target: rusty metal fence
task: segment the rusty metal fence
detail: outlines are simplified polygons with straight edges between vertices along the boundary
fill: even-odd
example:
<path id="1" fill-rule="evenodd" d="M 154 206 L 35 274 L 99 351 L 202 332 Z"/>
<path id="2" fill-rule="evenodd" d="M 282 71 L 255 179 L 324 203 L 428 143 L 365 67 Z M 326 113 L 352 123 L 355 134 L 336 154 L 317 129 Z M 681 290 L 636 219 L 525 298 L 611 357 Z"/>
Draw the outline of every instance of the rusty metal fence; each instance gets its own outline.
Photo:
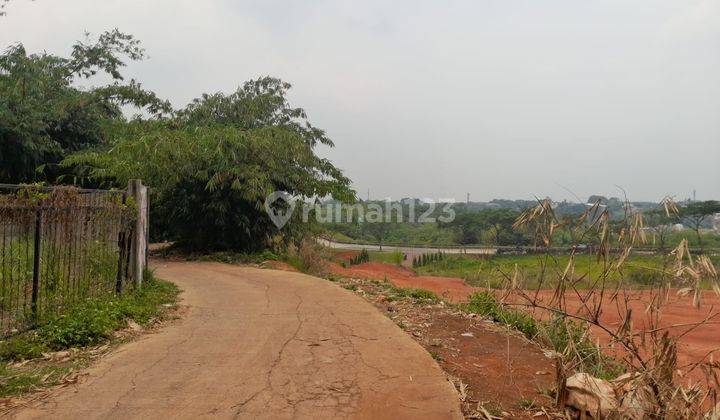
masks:
<path id="1" fill-rule="evenodd" d="M 61 313 L 78 301 L 111 293 L 121 293 L 132 276 L 131 245 L 137 212 L 133 201 L 125 191 L 90 190 L 71 187 L 53 187 L 21 186 L 0 184 L 0 336 L 6 336 L 31 327 L 46 317 Z"/>

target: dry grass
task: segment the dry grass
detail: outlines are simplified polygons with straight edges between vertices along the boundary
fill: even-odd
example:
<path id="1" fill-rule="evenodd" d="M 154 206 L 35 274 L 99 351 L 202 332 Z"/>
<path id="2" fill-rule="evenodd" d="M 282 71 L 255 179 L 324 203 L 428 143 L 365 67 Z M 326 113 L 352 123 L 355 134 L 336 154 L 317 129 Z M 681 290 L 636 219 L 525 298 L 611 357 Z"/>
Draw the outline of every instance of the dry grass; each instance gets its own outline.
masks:
<path id="1" fill-rule="evenodd" d="M 688 366 L 678 366 L 677 355 L 678 340 L 698 326 L 712 322 L 720 313 L 713 312 L 700 322 L 686 325 L 683 332 L 677 334 L 672 326 L 663 326 L 660 322 L 670 289 L 680 289 L 684 293 L 693 295 L 695 308 L 701 305 L 701 284 L 709 284 L 720 297 L 717 271 L 707 256 L 691 256 L 686 239 L 667 254 L 662 268 L 653 268 L 657 286 L 649 289 L 643 314 L 632 313 L 631 297 L 622 282 L 613 280 L 622 277 L 623 266 L 635 247 L 645 242 L 643 215 L 626 202 L 625 218 L 621 223 L 611 222 L 608 211 L 598 201 L 575 220 L 558 220 L 549 200 L 541 200 L 537 206 L 520 215 L 514 227 L 534 233 L 537 246 L 551 247 L 554 232 L 566 228 L 581 243 L 593 238 L 600 244 L 595 256 L 604 269 L 594 279 L 579 278 L 575 274 L 575 248 L 564 266 L 560 266 L 556 258 L 549 253 L 544 256 L 541 279 L 535 288 L 528 291 L 523 283 L 523 274 L 519 269 L 505 277 L 506 286 L 500 301 L 507 305 L 518 305 L 533 313 L 562 320 L 569 336 L 577 335 L 578 324 L 583 330 L 581 336 L 588 337 L 592 328 L 609 336 L 609 344 L 597 345 L 597 351 L 614 355 L 616 361 L 626 370 L 632 389 L 643 391 L 644 415 L 653 418 L 676 418 L 681 419 L 716 418 L 720 415 L 717 392 L 720 388 L 719 373 L 720 364 L 707 357 Z M 576 340 L 568 340 L 566 347 L 557 352 L 557 404 L 562 410 L 566 402 L 565 381 L 572 373 L 588 371 L 588 353 L 575 346 Z M 703 383 L 681 384 L 679 378 L 698 370 L 702 372 Z M 602 313 L 610 308 L 620 314 L 621 323 L 610 325 L 603 321 Z M 668 215 L 679 211 L 671 199 L 664 199 L 661 204 Z M 567 296 L 577 297 L 581 303 L 580 309 L 568 307 Z M 590 285 L 590 289 L 580 291 L 575 284 L 580 280 Z M 553 289 L 551 297 L 542 298 L 540 289 Z M 620 245 L 620 252 L 611 250 L 611 243 Z M 642 316 L 645 322 L 634 322 Z"/>
<path id="2" fill-rule="evenodd" d="M 609 211 L 598 202 L 591 206 L 577 219 L 560 221 L 555 215 L 550 202 L 544 199 L 535 207 L 521 214 L 514 227 L 534 233 L 537 246 L 551 247 L 553 234 L 561 229 L 569 229 L 579 244 L 591 239 L 598 241 L 596 257 L 603 269 L 594 279 L 575 276 L 575 247 L 563 267 L 549 252 L 544 258 L 541 279 L 534 289 L 525 289 L 523 273 L 517 269 L 505 277 L 506 286 L 501 299 L 504 305 L 518 305 L 539 316 L 561 319 L 568 337 L 578 336 L 578 326 L 583 329 L 579 335 L 582 340 L 568 340 L 566 347 L 557 352 L 557 404 L 562 409 L 566 403 L 565 381 L 571 374 L 590 370 L 589 359 L 587 349 L 576 345 L 580 342 L 586 342 L 592 328 L 607 335 L 610 342 L 602 346 L 596 343 L 597 351 L 613 355 L 626 372 L 625 384 L 630 383 L 629 389 L 642 390 L 643 415 L 648 417 L 690 419 L 718 417 L 718 364 L 707 358 L 687 366 L 678 366 L 677 355 L 678 340 L 696 327 L 712 322 L 719 313 L 713 312 L 700 322 L 683 325 L 684 331 L 676 333 L 673 326 L 662 326 L 660 320 L 671 289 L 679 289 L 680 293 L 692 294 L 695 307 L 701 306 L 701 284 L 708 284 L 720 295 L 717 271 L 708 256 L 692 256 L 685 239 L 667 255 L 661 268 L 652 268 L 658 286 L 650 288 L 643 315 L 632 313 L 631 296 L 622 283 L 611 282 L 623 268 L 634 247 L 644 243 L 644 219 L 642 213 L 635 211 L 627 200 L 625 218 L 621 223 L 610 222 Z M 679 379 L 697 370 L 701 371 L 704 382 L 681 385 Z M 619 325 L 610 325 L 603 321 L 602 313 L 610 308 L 621 316 Z M 667 214 L 677 213 L 678 209 L 670 199 L 664 199 L 661 204 Z M 579 309 L 567 305 L 568 295 L 581 301 Z M 579 281 L 590 284 L 589 289 L 580 291 L 576 286 Z M 634 321 L 641 316 L 645 319 L 643 328 L 637 328 Z M 553 289 L 549 299 L 541 294 L 540 289 Z M 620 244 L 620 251 L 611 249 L 610 243 Z"/>

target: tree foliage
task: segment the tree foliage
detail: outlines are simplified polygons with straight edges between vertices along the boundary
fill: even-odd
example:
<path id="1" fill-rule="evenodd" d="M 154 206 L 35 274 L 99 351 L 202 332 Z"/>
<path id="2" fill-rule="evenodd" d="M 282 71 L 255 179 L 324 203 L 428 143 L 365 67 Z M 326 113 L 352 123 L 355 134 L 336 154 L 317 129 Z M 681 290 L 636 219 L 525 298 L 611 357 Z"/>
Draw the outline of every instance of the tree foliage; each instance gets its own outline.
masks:
<path id="1" fill-rule="evenodd" d="M 514 230 L 513 225 L 519 213 L 513 210 L 507 209 L 488 209 L 475 212 L 467 212 L 458 214 L 453 221 L 446 224 L 441 224 L 442 227 L 446 227 L 454 230 L 457 242 L 461 244 L 475 244 L 484 242 L 483 235 L 486 236 L 489 242 L 495 245 L 519 245 L 527 242 L 527 238 L 520 232 Z"/>
<path id="2" fill-rule="evenodd" d="M 307 197 L 331 196 L 343 200 L 352 200 L 355 194 L 349 187 L 349 181 L 331 162 L 316 155 L 313 148 L 320 139 L 318 129 L 299 130 L 313 126 L 306 121 L 303 109 L 288 107 L 285 94 L 289 86 L 277 79 L 262 78 L 247 83 L 233 95 L 205 95 L 179 112 L 177 117 L 166 121 L 134 121 L 115 137 L 108 147 L 76 154 L 65 160 L 65 165 L 74 166 L 84 176 L 102 180 L 116 186 L 124 186 L 131 178 L 141 178 L 152 188 L 152 219 L 154 230 L 190 250 L 214 250 L 227 249 L 254 251 L 268 246 L 279 232 L 264 209 L 265 198 L 274 191 L 284 191 L 294 196 Z M 303 232 L 296 224 L 283 229 L 286 239 Z"/>
<path id="3" fill-rule="evenodd" d="M 28 54 L 22 43 L 12 46 L 0 57 L 0 182 L 25 182 L 44 179 L 54 180 L 57 173 L 55 165 L 67 154 L 103 143 L 116 123 L 125 121 L 120 107 L 124 105 L 143 107 L 151 114 L 160 115 L 172 111 L 169 103 L 158 98 L 135 81 L 124 82 L 121 73 L 125 58 L 136 60 L 144 59 L 144 51 L 133 37 L 115 29 L 101 34 L 96 41 L 77 42 L 74 46 L 70 57 L 61 57 L 46 53 Z M 112 84 L 84 90 L 76 85 L 77 80 L 90 78 L 100 73 L 109 75 L 113 80 Z"/>
<path id="4" fill-rule="evenodd" d="M 697 201 L 680 208 L 680 216 L 684 222 L 692 228 L 695 232 L 698 240 L 698 244 L 702 247 L 702 235 L 700 234 L 700 230 L 706 220 L 715 213 L 720 213 L 720 202 L 712 200 L 707 201 Z"/>
<path id="5" fill-rule="evenodd" d="M 333 144 L 323 131 L 311 125 L 307 119 L 306 112 L 301 108 L 295 108 L 289 105 L 286 95 L 291 85 L 279 79 L 270 77 L 263 77 L 258 79 L 245 82 L 243 86 L 230 95 L 221 93 L 205 94 L 195 100 L 184 109 L 178 112 L 178 121 L 182 124 L 192 126 L 211 126 L 216 124 L 229 125 L 246 130 L 250 130 L 269 126 L 280 127 L 297 134 L 313 148 L 318 142 L 332 147 Z"/>

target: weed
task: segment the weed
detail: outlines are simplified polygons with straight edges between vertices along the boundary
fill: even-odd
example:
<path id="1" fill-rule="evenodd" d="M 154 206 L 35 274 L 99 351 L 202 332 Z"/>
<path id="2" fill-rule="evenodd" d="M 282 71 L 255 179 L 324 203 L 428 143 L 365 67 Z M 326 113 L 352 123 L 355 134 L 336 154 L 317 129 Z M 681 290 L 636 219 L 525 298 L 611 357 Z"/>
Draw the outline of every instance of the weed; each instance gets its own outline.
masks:
<path id="1" fill-rule="evenodd" d="M 401 298 L 409 298 L 413 299 L 415 303 L 434 303 L 440 300 L 436 294 L 430 291 L 422 289 L 413 289 L 401 288 L 393 286 L 388 287 L 388 295 L 385 300 L 392 301 Z"/>
<path id="2" fill-rule="evenodd" d="M 96 345 L 109 339 L 114 331 L 126 325 L 129 318 L 140 324 L 146 324 L 160 312 L 161 305 L 174 302 L 179 291 L 174 284 L 153 278 L 152 272 L 148 272 L 143 287 L 137 290 L 130 289 L 121 296 L 111 295 L 104 297 L 91 299 L 71 306 L 61 315 L 54 315 L 47 318 L 33 330 L 12 337 L 0 343 L 0 361 L 33 359 L 39 357 L 43 352 L 61 350 L 73 347 L 82 347 Z"/>
<path id="3" fill-rule="evenodd" d="M 531 410 L 536 408 L 536 401 L 532 399 L 521 397 L 518 401 L 517 406 L 522 409 L 525 410 Z"/>
<path id="4" fill-rule="evenodd" d="M 538 322 L 530 315 L 523 312 L 505 308 L 491 292 L 484 291 L 475 294 L 471 296 L 468 303 L 465 307 L 467 311 L 475 313 L 489 318 L 496 322 L 503 324 L 520 331 L 528 338 L 535 338 L 538 332 Z"/>
<path id="5" fill-rule="evenodd" d="M 37 388 L 41 386 L 50 386 L 58 384 L 63 377 L 69 373 L 72 367 L 65 364 L 57 366 L 55 365 L 34 366 L 27 368 L 15 368 L 7 366 L 0 366 L 0 397 L 18 396 Z"/>
<path id="6" fill-rule="evenodd" d="M 350 265 L 356 265 L 370 261 L 370 256 L 367 250 L 363 248 L 359 254 L 354 257 L 350 259 Z"/>
<path id="7" fill-rule="evenodd" d="M 241 253 L 228 251 L 222 252 L 218 252 L 200 256 L 198 260 L 205 261 L 211 261 L 232 264 L 244 264 L 253 263 L 258 264 L 270 260 L 280 260 L 280 257 L 276 254 L 269 250 L 255 253 Z"/>

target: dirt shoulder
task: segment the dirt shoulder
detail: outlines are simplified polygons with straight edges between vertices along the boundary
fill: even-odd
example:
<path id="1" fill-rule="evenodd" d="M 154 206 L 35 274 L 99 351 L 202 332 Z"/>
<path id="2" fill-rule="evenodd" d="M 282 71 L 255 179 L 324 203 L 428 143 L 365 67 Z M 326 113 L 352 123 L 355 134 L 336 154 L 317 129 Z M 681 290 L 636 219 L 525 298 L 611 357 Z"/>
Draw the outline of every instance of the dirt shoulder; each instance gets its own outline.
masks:
<path id="1" fill-rule="evenodd" d="M 487 418 L 483 412 L 504 418 L 528 418 L 537 413 L 540 406 L 552 406 L 553 400 L 548 396 L 554 387 L 554 364 L 537 345 L 528 340 L 518 332 L 505 328 L 472 314 L 461 311 L 443 301 L 431 301 L 423 298 L 424 294 L 398 290 L 387 282 L 354 278 L 340 278 L 335 281 L 372 303 L 416 341 L 427 350 L 448 375 L 461 395 L 463 411 L 467 418 Z"/>
<path id="2" fill-rule="evenodd" d="M 167 328 L 121 347 L 91 367 L 83 381 L 71 388 L 65 388 L 12 414 L 16 418 L 193 418 L 197 417 L 286 418 L 461 418 L 456 392 L 432 357 L 377 310 L 359 297 L 329 282 L 303 274 L 211 263 L 175 262 L 155 262 L 157 276 L 175 282 L 184 290 L 182 304 L 188 307 L 185 317 Z"/>
<path id="3" fill-rule="evenodd" d="M 682 334 L 678 349 L 678 359 L 681 366 L 688 365 L 707 359 L 712 355 L 717 359 L 720 342 L 719 326 L 720 317 L 714 316 L 720 306 L 720 299 L 711 291 L 703 291 L 701 308 L 694 308 L 692 295 L 686 296 L 678 296 L 675 289 L 668 292 L 668 300 L 663 309 L 660 326 L 670 328 L 671 334 Z M 466 302 L 468 296 L 483 289 L 469 285 L 461 279 L 455 278 L 427 276 L 417 276 L 411 269 L 380 263 L 367 263 L 351 266 L 346 268 L 331 262 L 328 267 L 335 274 L 345 277 L 388 281 L 398 287 L 426 289 L 451 302 Z M 628 291 L 631 296 L 629 305 L 636 315 L 634 320 L 637 326 L 642 328 L 649 324 L 645 310 L 652 298 L 646 290 Z M 614 327 L 620 326 L 622 309 L 618 310 L 617 302 L 608 298 L 601 319 L 607 325 Z M 568 291 L 565 299 L 569 310 L 582 314 L 582 302 L 588 298 L 582 289 L 578 292 Z M 540 291 L 539 298 L 546 301 L 551 297 L 554 291 Z M 607 337 L 600 331 L 594 330 L 600 340 L 606 343 Z M 711 322 L 701 325 L 695 325 L 712 316 Z"/>

